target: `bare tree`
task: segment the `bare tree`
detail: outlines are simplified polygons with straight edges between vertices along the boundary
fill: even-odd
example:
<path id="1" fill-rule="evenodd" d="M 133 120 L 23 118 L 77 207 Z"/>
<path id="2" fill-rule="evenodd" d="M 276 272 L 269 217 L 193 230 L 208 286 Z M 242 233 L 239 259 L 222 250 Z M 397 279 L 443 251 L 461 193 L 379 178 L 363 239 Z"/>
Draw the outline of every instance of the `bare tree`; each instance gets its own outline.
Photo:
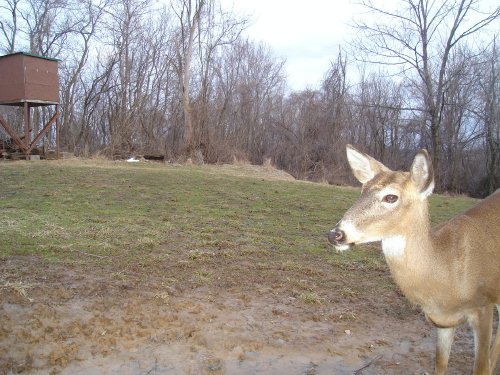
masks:
<path id="1" fill-rule="evenodd" d="M 179 35 L 175 40 L 177 55 L 177 68 L 180 79 L 180 85 L 184 116 L 184 149 L 187 154 L 191 154 L 193 150 L 193 128 L 192 109 L 190 95 L 191 64 L 194 46 L 196 36 L 199 30 L 202 14 L 206 7 L 210 7 L 212 0 L 178 0 L 172 6 L 180 24 Z"/>
<path id="2" fill-rule="evenodd" d="M 109 0 L 101 0 L 97 1 L 89 0 L 84 0 L 77 4 L 73 7 L 74 25 L 72 33 L 74 37 L 71 42 L 71 45 L 66 48 L 67 52 L 71 51 L 60 65 L 61 69 L 62 87 L 61 94 L 63 104 L 61 117 L 63 125 L 61 129 L 61 141 L 64 146 L 74 149 L 77 137 L 76 134 L 82 130 L 75 127 L 78 122 L 76 117 L 76 113 L 81 107 L 79 104 L 82 95 L 81 86 L 81 81 L 83 72 L 88 62 L 93 40 L 97 35 L 100 22 L 104 14 L 104 10 L 109 4 Z"/>
<path id="3" fill-rule="evenodd" d="M 326 73 L 322 85 L 321 90 L 323 95 L 324 107 L 324 112 L 326 116 L 326 126 L 329 130 L 327 137 L 330 147 L 336 149 L 345 148 L 345 144 L 338 143 L 343 137 L 339 135 L 345 135 L 345 129 L 350 117 L 348 110 L 349 108 L 349 89 L 347 79 L 347 71 L 348 61 L 344 53 L 340 51 L 336 61 L 331 62 L 330 67 Z"/>
<path id="4" fill-rule="evenodd" d="M 401 137 L 404 130 L 402 115 L 402 109 L 404 96 L 401 85 L 393 80 L 378 74 L 371 73 L 366 77 L 362 77 L 359 83 L 353 93 L 356 107 L 353 114 L 356 123 L 354 126 L 357 134 L 352 134 L 349 138 L 355 140 L 355 143 L 366 145 L 367 150 L 377 158 L 391 165 L 394 161 L 399 160 L 399 152 L 402 146 Z M 404 165 L 397 165 L 398 169 Z"/>
<path id="5" fill-rule="evenodd" d="M 427 0 L 400 0 L 397 10 L 389 10 L 370 0 L 361 0 L 359 4 L 370 11 L 374 18 L 373 22 L 363 21 L 357 22 L 355 26 L 361 31 L 361 37 L 353 44 L 364 53 L 367 61 L 396 66 L 411 80 L 419 96 L 418 98 L 422 105 L 421 109 L 427 116 L 426 120 L 429 127 L 434 166 L 437 171 L 436 176 L 440 177 L 441 165 L 442 143 L 440 131 L 444 105 L 443 96 L 450 82 L 448 72 L 450 53 L 464 41 L 500 17 L 500 7 L 486 14 L 480 11 L 478 0 L 433 1 Z"/>
<path id="6" fill-rule="evenodd" d="M 16 43 L 18 28 L 19 4 L 21 0 L 6 0 L 0 4 L 0 45 L 2 50 L 7 53 L 14 53 L 16 48 Z M 8 16 L 4 18 L 5 15 L 9 15 Z"/>
<path id="7" fill-rule="evenodd" d="M 19 12 L 26 27 L 25 31 L 29 41 L 29 51 L 43 56 L 58 57 L 63 49 L 68 36 L 73 30 L 75 20 L 73 18 L 74 14 L 67 10 L 71 7 L 70 0 L 26 0 L 26 2 Z"/>
<path id="8" fill-rule="evenodd" d="M 491 53 L 491 57 L 489 63 L 488 85 L 486 87 L 485 97 L 486 101 L 484 110 L 485 112 L 485 120 L 487 152 L 487 193 L 491 194 L 497 189 L 500 182 L 500 93 L 500 54 L 498 50 L 497 44 L 495 39 Z"/>
<path id="9" fill-rule="evenodd" d="M 205 158 L 209 156 L 208 151 L 212 137 L 212 131 L 219 116 L 216 106 L 211 105 L 216 88 L 215 83 L 217 60 L 221 59 L 222 50 L 234 44 L 239 38 L 247 23 L 246 19 L 233 18 L 232 14 L 224 11 L 214 2 L 208 4 L 205 12 L 205 16 L 201 19 L 199 31 L 196 41 L 197 43 L 197 65 L 199 72 L 198 86 L 199 90 L 196 96 L 196 100 L 194 124 L 194 131 L 193 148 L 201 148 Z"/>
<path id="10" fill-rule="evenodd" d="M 473 104 L 472 112 L 479 118 L 483 126 L 483 135 L 485 154 L 485 159 L 481 164 L 486 166 L 486 177 L 484 182 L 479 181 L 476 187 L 476 193 L 483 196 L 493 193 L 500 186 L 500 81 L 500 52 L 497 44 L 499 40 L 495 37 L 484 57 L 484 62 L 474 65 L 477 71 L 475 75 L 478 89 L 476 100 Z"/>

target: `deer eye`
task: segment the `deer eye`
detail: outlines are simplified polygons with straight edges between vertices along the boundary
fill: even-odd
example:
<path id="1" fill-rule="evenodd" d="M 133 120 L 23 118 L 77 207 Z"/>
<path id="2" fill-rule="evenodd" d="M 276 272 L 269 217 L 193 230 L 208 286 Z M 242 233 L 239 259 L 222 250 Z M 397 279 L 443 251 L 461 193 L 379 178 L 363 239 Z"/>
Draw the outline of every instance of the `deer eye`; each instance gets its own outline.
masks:
<path id="1" fill-rule="evenodd" d="M 394 203 L 398 200 L 398 196 L 391 194 L 387 194 L 389 195 L 385 195 L 382 200 L 383 202 L 392 204 Z"/>

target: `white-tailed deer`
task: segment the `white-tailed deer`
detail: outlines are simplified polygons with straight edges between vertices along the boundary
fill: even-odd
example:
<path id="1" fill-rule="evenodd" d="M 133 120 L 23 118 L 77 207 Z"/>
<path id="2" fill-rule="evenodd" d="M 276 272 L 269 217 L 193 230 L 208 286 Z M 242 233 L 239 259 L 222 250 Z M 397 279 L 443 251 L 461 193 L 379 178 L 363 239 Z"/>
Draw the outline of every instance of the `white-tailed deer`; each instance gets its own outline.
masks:
<path id="1" fill-rule="evenodd" d="M 427 198 L 433 191 L 434 183 L 432 166 L 427 152 L 423 150 L 416 155 L 409 172 L 398 172 L 390 170 L 380 162 L 348 145 L 347 150 L 348 161 L 356 178 L 363 184 L 360 197 L 329 234 L 329 241 L 340 251 L 349 249 L 351 245 L 382 240 L 382 249 L 394 279 L 408 299 L 422 308 L 426 316 L 438 329 L 436 353 L 435 375 L 445 374 L 453 340 L 455 327 L 467 320 L 474 332 L 475 350 L 474 375 L 490 375 L 494 371 L 500 351 L 500 327 L 496 332 L 495 342 L 491 346 L 493 317 L 495 304 L 500 315 L 500 189 L 470 209 L 438 227 L 431 229 L 428 214 Z"/>

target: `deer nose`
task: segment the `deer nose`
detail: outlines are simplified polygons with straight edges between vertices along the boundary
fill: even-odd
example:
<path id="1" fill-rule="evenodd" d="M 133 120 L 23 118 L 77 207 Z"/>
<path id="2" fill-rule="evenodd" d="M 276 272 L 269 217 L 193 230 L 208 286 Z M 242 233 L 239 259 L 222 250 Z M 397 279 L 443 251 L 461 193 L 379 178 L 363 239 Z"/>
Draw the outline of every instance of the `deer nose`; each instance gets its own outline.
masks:
<path id="1" fill-rule="evenodd" d="M 337 227 L 335 227 L 330 231 L 328 235 L 328 239 L 331 244 L 337 244 L 341 243 L 345 241 L 345 233 Z"/>

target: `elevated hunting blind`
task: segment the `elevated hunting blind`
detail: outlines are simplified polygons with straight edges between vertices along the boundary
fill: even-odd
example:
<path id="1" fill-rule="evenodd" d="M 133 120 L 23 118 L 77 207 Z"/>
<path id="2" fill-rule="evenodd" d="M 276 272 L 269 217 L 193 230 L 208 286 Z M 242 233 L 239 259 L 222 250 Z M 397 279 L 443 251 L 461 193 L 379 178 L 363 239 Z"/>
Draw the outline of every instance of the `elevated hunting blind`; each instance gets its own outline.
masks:
<path id="1" fill-rule="evenodd" d="M 4 118 L 0 116 L 0 123 L 12 140 L 26 157 L 26 159 L 30 159 L 30 154 L 39 141 L 55 123 L 56 129 L 56 146 L 57 158 L 59 154 L 59 93 L 58 60 L 27 53 L 20 52 L 0 57 L 0 105 L 16 106 L 24 108 L 24 135 L 18 135 L 14 128 L 6 122 Z M 30 133 L 32 129 L 30 111 L 32 107 L 55 106 L 55 112 L 39 133 L 31 139 Z"/>

